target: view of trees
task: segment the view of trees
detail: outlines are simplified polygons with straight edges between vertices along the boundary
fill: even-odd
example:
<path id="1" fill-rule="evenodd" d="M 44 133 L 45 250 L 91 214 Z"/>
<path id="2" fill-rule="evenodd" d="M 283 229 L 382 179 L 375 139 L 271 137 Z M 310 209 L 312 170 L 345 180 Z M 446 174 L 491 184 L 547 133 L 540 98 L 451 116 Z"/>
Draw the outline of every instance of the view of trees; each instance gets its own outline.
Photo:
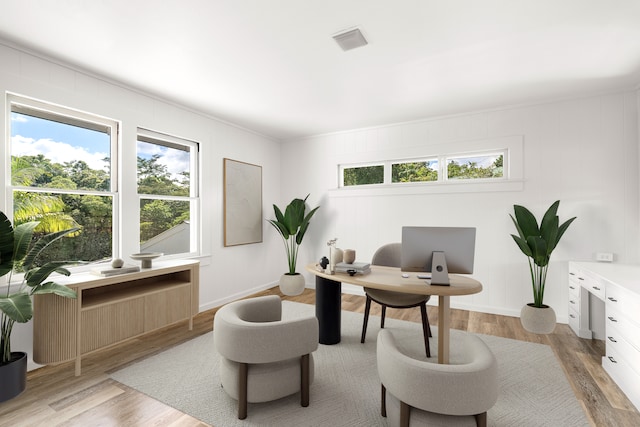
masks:
<path id="1" fill-rule="evenodd" d="M 438 165 L 436 161 L 434 165 L 427 162 L 410 162 L 408 163 L 398 163 L 392 165 L 392 182 L 415 182 L 438 181 Z"/>
<path id="2" fill-rule="evenodd" d="M 141 157 L 137 157 L 138 169 L 138 194 L 173 196 L 189 196 L 189 172 L 181 173 L 179 178 L 173 178 L 165 165 L 158 162 L 160 155 L 153 155 L 150 159 L 145 159 Z M 143 199 L 140 206 L 141 212 L 140 224 L 141 242 L 145 242 L 155 236 L 189 219 L 189 202 L 185 201 L 149 199 Z"/>
<path id="3" fill-rule="evenodd" d="M 478 163 L 473 161 L 461 162 L 449 161 L 447 166 L 448 172 L 448 179 L 467 179 L 490 178 L 503 177 L 503 155 L 499 155 L 493 163 L 488 167 L 482 167 L 477 164 Z"/>
<path id="4" fill-rule="evenodd" d="M 384 165 L 376 165 L 374 166 L 370 166 L 350 168 L 344 170 L 344 186 L 362 185 L 369 184 L 378 184 L 384 182 Z"/>
<path id="5" fill-rule="evenodd" d="M 449 159 L 447 166 L 447 179 L 474 179 L 503 177 L 503 155 L 499 154 L 489 166 L 480 166 L 475 157 Z M 425 182 L 438 181 L 438 161 L 433 159 L 428 161 L 394 163 L 391 167 L 391 182 L 395 183 L 414 182 Z M 344 168 L 344 186 L 379 184 L 384 182 L 384 165 L 379 165 L 348 168 Z"/>
<path id="6" fill-rule="evenodd" d="M 92 169 L 84 161 L 72 161 L 61 164 L 52 162 L 42 155 L 12 157 L 12 186 L 37 188 L 37 191 L 14 191 L 14 225 L 30 221 L 40 221 L 35 238 L 47 233 L 80 226 L 82 231 L 58 241 L 47 253 L 51 259 L 96 261 L 112 258 L 112 223 L 113 201 L 111 195 L 99 196 L 94 193 L 102 191 L 109 192 L 110 179 L 108 171 Z M 141 202 L 141 238 L 143 242 L 189 218 L 189 202 L 179 201 L 146 199 Z M 139 193 L 161 195 L 189 195 L 189 178 L 187 173 L 176 180 L 159 161 L 160 156 L 156 155 L 148 159 L 138 157 L 139 172 L 138 177 Z M 95 194 L 84 194 L 75 190 L 90 190 Z M 71 192 L 57 192 L 58 189 Z"/>

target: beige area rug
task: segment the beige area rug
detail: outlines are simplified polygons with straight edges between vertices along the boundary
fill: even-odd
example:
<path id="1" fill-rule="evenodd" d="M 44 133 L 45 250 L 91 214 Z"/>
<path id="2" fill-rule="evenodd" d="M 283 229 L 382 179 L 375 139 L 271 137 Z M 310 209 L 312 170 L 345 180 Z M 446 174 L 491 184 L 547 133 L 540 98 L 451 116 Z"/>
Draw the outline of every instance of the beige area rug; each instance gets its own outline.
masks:
<path id="1" fill-rule="evenodd" d="M 237 420 L 237 402 L 231 399 L 220 386 L 217 373 L 218 357 L 214 347 L 213 334 L 209 333 L 150 357 L 113 373 L 110 377 L 120 382 L 216 427 L 241 426 L 387 426 L 387 420 L 380 416 L 380 385 L 376 368 L 376 336 L 379 329 L 379 320 L 374 316 L 370 319 L 366 344 L 359 343 L 362 324 L 362 314 L 342 311 L 342 342 L 336 345 L 320 345 L 315 354 L 315 380 L 311 387 L 309 408 L 299 407 L 299 393 L 270 403 L 249 404 L 247 420 Z M 588 421 L 551 349 L 544 345 L 484 335 L 479 335 L 495 353 L 499 363 L 500 393 L 497 404 L 488 412 L 489 426 L 589 426 Z M 387 318 L 385 328 L 393 330 L 399 343 L 404 349 L 425 358 L 421 324 Z M 284 316 L 315 313 L 315 306 L 285 301 Z M 434 417 L 432 425 L 466 425 L 473 418 Z M 451 352 L 452 362 L 457 351 L 456 338 L 465 332 L 453 330 Z M 437 347 L 436 328 L 432 328 L 435 336 L 430 340 L 432 354 L 437 360 Z M 425 392 L 438 392 L 429 389 L 425 383 Z"/>

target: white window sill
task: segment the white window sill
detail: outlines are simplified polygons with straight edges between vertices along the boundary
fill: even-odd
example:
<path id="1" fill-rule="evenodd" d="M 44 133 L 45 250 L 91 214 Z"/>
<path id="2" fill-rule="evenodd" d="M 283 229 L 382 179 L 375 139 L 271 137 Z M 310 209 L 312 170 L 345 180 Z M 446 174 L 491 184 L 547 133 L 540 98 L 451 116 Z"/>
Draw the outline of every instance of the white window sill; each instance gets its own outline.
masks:
<path id="1" fill-rule="evenodd" d="M 391 184 L 386 184 L 359 186 L 352 186 L 333 189 L 329 190 L 329 197 L 383 196 L 404 195 L 441 194 L 467 193 L 490 192 L 522 191 L 524 186 L 524 180 L 507 180 L 493 181 L 481 180 L 473 182 L 471 181 L 460 181 L 441 183 Z"/>

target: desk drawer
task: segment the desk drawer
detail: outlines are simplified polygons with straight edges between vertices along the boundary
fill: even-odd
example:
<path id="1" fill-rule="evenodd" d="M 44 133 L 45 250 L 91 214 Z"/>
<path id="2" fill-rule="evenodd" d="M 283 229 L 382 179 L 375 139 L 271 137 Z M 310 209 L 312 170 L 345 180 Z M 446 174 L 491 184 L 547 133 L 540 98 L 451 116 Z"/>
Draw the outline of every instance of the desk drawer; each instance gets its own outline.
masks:
<path id="1" fill-rule="evenodd" d="M 600 299 L 604 301 L 605 299 L 605 283 L 599 279 L 583 272 L 582 271 L 578 278 L 582 286 L 595 296 Z"/>
<path id="2" fill-rule="evenodd" d="M 614 310 L 624 313 L 632 321 L 640 325 L 640 297 L 633 293 L 614 284 L 608 283 L 606 291 L 606 301 L 607 307 L 611 306 Z"/>
<path id="3" fill-rule="evenodd" d="M 640 376 L 632 369 L 628 365 L 624 358 L 623 358 L 614 350 L 607 350 L 607 355 L 602 358 L 602 365 L 605 370 L 634 404 L 636 408 L 640 408 Z"/>
<path id="4" fill-rule="evenodd" d="M 606 333 L 608 336 L 611 330 L 619 334 L 618 336 L 626 340 L 630 344 L 638 350 L 640 350 L 640 328 L 626 316 L 614 309 L 610 305 L 606 305 Z"/>
<path id="5" fill-rule="evenodd" d="M 580 336 L 580 315 L 570 304 L 568 312 L 568 321 L 569 325 L 571 328 L 576 334 L 576 335 Z"/>
<path id="6" fill-rule="evenodd" d="M 569 291 L 569 299 L 574 299 L 579 300 L 580 296 L 580 284 L 570 280 L 569 283 L 568 287 Z"/>
<path id="7" fill-rule="evenodd" d="M 640 376 L 640 351 L 637 349 L 627 341 L 622 333 L 615 327 L 608 323 L 606 334 L 606 354 L 614 353 L 617 354 L 619 358 L 623 359 L 625 364 L 634 370 L 636 374 Z"/>

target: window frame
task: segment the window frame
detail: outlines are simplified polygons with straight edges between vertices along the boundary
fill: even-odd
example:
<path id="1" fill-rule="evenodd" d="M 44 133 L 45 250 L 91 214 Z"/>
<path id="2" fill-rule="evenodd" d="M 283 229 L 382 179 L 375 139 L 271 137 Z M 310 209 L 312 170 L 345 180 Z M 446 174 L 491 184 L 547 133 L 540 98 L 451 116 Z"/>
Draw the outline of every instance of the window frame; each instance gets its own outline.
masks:
<path id="1" fill-rule="evenodd" d="M 506 148 L 477 151 L 473 151 L 457 153 L 448 153 L 418 157 L 388 160 L 381 162 L 376 162 L 352 164 L 338 164 L 340 182 L 339 188 L 351 188 L 390 185 L 397 186 L 414 185 L 457 184 L 462 182 L 467 183 L 482 181 L 488 182 L 508 180 L 508 173 L 509 169 L 508 164 L 509 150 Z M 448 177 L 448 160 L 458 158 L 497 155 L 503 155 L 503 177 L 486 178 L 452 179 Z M 437 160 L 438 164 L 438 179 L 431 181 L 392 182 L 392 170 L 394 165 L 410 163 L 421 163 L 431 160 Z M 384 167 L 384 179 L 382 183 L 372 184 L 351 185 L 347 186 L 344 185 L 344 174 L 346 170 L 356 168 L 361 168 L 381 165 Z"/>
<path id="2" fill-rule="evenodd" d="M 111 258 L 121 257 L 121 222 L 120 214 L 121 198 L 119 172 L 121 168 L 119 153 L 119 142 L 121 127 L 121 123 L 117 120 L 56 104 L 39 100 L 14 93 L 6 93 L 6 140 L 4 160 L 5 169 L 4 180 L 4 197 L 7 215 L 13 222 L 14 193 L 18 191 L 33 193 L 69 194 L 83 196 L 111 197 L 112 202 L 111 211 Z M 11 117 L 14 112 L 30 115 L 41 119 L 58 122 L 64 124 L 107 133 L 109 137 L 110 160 L 109 169 L 109 190 L 70 189 L 46 187 L 13 186 L 11 161 L 12 157 L 11 139 L 12 131 L 12 122 Z M 86 271 L 103 260 L 99 260 L 83 266 L 70 267 L 76 271 Z"/>
<path id="3" fill-rule="evenodd" d="M 489 192 L 522 191 L 524 187 L 524 136 L 515 134 L 481 139 L 442 142 L 432 141 L 429 145 L 417 141 L 412 144 L 406 142 L 397 146 L 379 146 L 377 151 L 367 150 L 365 145 L 363 151 L 345 151 L 336 155 L 336 186 L 328 190 L 329 197 L 334 198 L 347 197 L 446 194 Z M 504 179 L 467 179 L 459 180 L 400 183 L 391 183 L 391 167 L 386 168 L 387 184 L 381 184 L 362 186 L 342 186 L 341 178 L 343 168 L 355 165 L 364 165 L 378 163 L 405 161 L 451 155 L 488 153 L 505 150 L 503 159 Z"/>
<path id="4" fill-rule="evenodd" d="M 183 252 L 175 254 L 165 254 L 165 258 L 179 258 L 200 256 L 202 243 L 200 237 L 201 223 L 200 219 L 201 215 L 200 208 L 200 143 L 189 139 L 176 136 L 142 127 L 138 127 L 136 134 L 136 147 L 139 140 L 146 143 L 161 145 L 167 147 L 177 149 L 183 149 L 180 147 L 189 147 L 188 151 L 190 155 L 189 174 L 189 196 L 181 196 L 138 193 L 138 183 L 136 179 L 136 194 L 139 208 L 143 200 L 189 201 L 190 210 L 190 216 L 189 220 L 190 224 L 189 243 L 190 247 L 189 252 Z M 138 230 L 140 230 L 140 214 L 138 214 Z M 137 176 L 137 164 L 136 166 L 136 178 Z M 137 148 L 136 150 L 136 160 L 137 158 Z"/>

